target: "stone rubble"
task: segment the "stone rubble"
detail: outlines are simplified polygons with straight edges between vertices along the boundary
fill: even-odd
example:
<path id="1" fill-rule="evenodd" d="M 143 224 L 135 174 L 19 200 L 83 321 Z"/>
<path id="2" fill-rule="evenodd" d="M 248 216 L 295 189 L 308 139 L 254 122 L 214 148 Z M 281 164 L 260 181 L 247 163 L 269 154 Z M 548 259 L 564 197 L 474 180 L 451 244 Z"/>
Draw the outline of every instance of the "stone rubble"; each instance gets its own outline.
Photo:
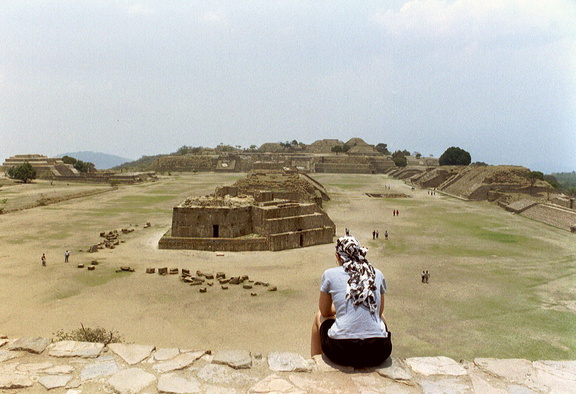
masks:
<path id="1" fill-rule="evenodd" d="M 40 393 L 44 392 L 74 394 L 99 392 L 116 393 L 335 393 L 367 392 L 388 393 L 574 393 L 576 385 L 576 361 L 563 361 L 479 358 L 472 361 L 456 361 L 447 357 L 416 357 L 401 359 L 393 357 L 377 368 L 355 369 L 336 365 L 321 356 L 306 358 L 291 352 L 273 352 L 263 356 L 244 350 L 219 351 L 212 355 L 211 351 L 170 348 L 156 349 L 153 345 L 113 344 L 108 345 L 70 341 L 54 342 L 45 338 L 20 338 L 0 341 L 0 393 Z"/>

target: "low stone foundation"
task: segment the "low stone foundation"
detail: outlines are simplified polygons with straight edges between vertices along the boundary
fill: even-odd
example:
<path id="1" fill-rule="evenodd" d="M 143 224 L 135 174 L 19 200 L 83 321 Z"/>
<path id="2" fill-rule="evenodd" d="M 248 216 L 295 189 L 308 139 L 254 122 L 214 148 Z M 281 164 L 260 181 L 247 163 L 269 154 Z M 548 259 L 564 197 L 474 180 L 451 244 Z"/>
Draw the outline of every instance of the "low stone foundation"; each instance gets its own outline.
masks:
<path id="1" fill-rule="evenodd" d="M 571 393 L 576 385 L 576 361 L 532 361 L 521 359 L 505 359 L 477 358 L 472 362 L 442 357 L 416 357 L 404 359 L 392 357 L 379 367 L 356 370 L 335 365 L 321 356 L 306 358 L 291 352 L 272 352 L 265 355 L 244 350 L 222 350 L 218 351 L 171 348 L 157 348 L 152 345 L 122 344 L 109 344 L 69 341 L 53 342 L 46 338 L 28 338 L 8 339 L 0 337 L 0 364 L 0 388 L 3 393 L 38 393 L 47 391 L 71 394 L 104 392 L 127 393 L 192 393 L 199 392 L 222 393 L 299 393 L 314 392 L 337 393 L 379 392 L 402 393 Z"/>

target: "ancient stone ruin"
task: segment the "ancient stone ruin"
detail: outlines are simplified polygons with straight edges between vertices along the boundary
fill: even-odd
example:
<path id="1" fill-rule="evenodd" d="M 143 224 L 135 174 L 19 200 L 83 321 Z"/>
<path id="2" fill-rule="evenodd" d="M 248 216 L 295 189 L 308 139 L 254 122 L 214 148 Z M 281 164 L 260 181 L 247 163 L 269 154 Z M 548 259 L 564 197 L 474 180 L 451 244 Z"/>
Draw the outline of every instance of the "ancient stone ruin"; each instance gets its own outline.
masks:
<path id="1" fill-rule="evenodd" d="M 189 249 L 223 251 L 238 251 L 279 250 L 303 247 L 332 242 L 335 231 L 335 224 L 320 207 L 324 191 L 319 191 L 320 187 L 308 181 L 301 179 L 298 174 L 280 171 L 257 171 L 233 185 L 217 189 L 214 195 L 189 198 L 173 209 L 172 227 L 159 242 L 159 249 Z"/>

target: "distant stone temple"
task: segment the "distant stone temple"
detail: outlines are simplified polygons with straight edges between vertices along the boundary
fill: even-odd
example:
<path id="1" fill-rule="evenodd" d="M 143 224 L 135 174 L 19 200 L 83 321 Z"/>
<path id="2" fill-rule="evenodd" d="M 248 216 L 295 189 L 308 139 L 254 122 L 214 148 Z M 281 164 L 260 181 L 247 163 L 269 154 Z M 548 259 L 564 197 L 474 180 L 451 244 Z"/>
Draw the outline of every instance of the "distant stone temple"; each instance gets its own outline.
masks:
<path id="1" fill-rule="evenodd" d="M 5 160 L 2 165 L 5 170 L 28 162 L 37 172 L 37 178 L 51 179 L 61 181 L 86 182 L 96 182 L 107 183 L 113 181 L 119 183 L 129 184 L 156 179 L 156 174 L 151 171 L 144 172 L 116 173 L 112 171 L 101 171 L 84 173 L 80 172 L 71 164 L 65 164 L 61 158 L 50 158 L 46 156 L 38 154 L 23 154 L 19 155 L 15 155 Z"/>
<path id="2" fill-rule="evenodd" d="M 260 171 L 252 173 L 246 178 L 233 185 L 216 189 L 215 194 L 210 196 L 190 198 L 173 208 L 172 227 L 159 242 L 159 249 L 187 249 L 225 251 L 253 251 L 270 250 L 274 251 L 304 247 L 332 242 L 335 232 L 335 224 L 321 208 L 318 203 L 324 198 L 328 198 L 324 191 L 316 190 L 322 187 L 302 178 L 296 173 L 291 174 L 278 171 L 264 172 Z"/>
<path id="3" fill-rule="evenodd" d="M 66 164 L 59 158 L 48 158 L 47 156 L 36 154 L 26 154 L 24 155 L 15 155 L 5 160 L 3 167 L 8 168 L 15 167 L 24 163 L 27 162 L 36 170 L 38 176 L 45 174 L 56 176 L 74 176 L 80 173 L 70 164 Z"/>

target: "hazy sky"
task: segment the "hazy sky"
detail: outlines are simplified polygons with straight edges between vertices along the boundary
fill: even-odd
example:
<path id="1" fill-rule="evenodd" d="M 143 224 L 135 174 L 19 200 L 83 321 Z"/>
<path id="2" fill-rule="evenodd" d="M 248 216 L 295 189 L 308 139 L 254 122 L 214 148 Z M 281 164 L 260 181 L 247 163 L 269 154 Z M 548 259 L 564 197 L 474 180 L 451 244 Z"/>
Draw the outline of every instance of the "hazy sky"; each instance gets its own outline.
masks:
<path id="1" fill-rule="evenodd" d="M 368 143 L 386 142 L 391 150 L 404 149 L 438 157 L 451 145 L 470 151 L 473 160 L 496 164 L 515 164 L 546 172 L 576 170 L 576 2 L 572 0 L 509 0 L 337 1 L 305 0 L 156 1 L 0 0 L 0 162 L 13 154 L 36 153 L 52 156 L 64 152 L 92 150 L 131 158 L 176 151 L 182 145 L 214 147 L 221 142 L 244 147 L 294 139 L 310 144 L 318 139 L 362 137 Z"/>

